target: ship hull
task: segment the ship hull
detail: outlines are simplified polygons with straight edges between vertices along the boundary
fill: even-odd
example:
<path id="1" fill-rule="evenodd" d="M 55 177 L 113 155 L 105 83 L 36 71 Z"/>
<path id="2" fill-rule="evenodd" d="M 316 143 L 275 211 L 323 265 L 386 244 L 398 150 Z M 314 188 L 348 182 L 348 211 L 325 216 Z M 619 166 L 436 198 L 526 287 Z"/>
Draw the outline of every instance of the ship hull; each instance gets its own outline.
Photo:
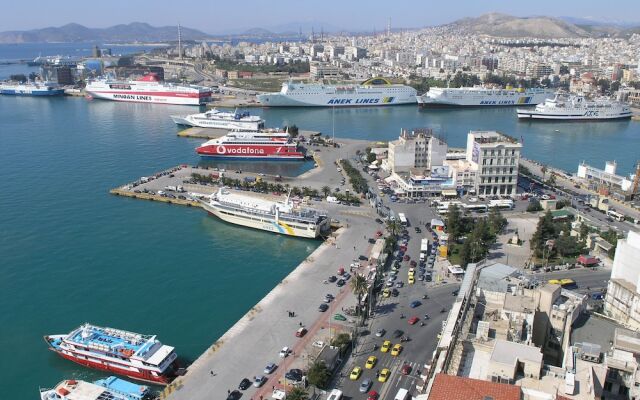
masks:
<path id="1" fill-rule="evenodd" d="M 586 115 L 586 113 L 574 114 L 555 114 L 524 110 L 519 110 L 517 112 L 519 120 L 524 121 L 534 121 L 532 120 L 541 121 L 604 121 L 624 119 L 628 119 L 632 117 L 632 112 L 623 112 L 615 114 L 593 115 Z"/>
<path id="2" fill-rule="evenodd" d="M 64 95 L 64 89 L 42 90 L 27 90 L 5 89 L 0 90 L 0 94 L 5 95 L 26 96 L 41 97 L 45 97 L 60 96 Z"/>
<path id="3" fill-rule="evenodd" d="M 219 144 L 215 145 L 207 145 L 197 148 L 196 151 L 200 156 L 217 158 L 240 159 L 267 160 L 304 160 L 305 156 L 302 152 L 296 151 L 286 151 L 289 146 L 287 144 L 277 145 L 262 145 L 256 144 L 252 145 L 230 144 Z"/>
<path id="4" fill-rule="evenodd" d="M 552 93 L 546 94 L 542 93 L 528 95 L 524 94 L 499 96 L 499 98 L 479 95 L 475 96 L 471 95 L 461 95 L 449 98 L 447 96 L 437 97 L 431 97 L 426 95 L 417 96 L 417 102 L 420 107 L 431 108 L 446 108 L 469 107 L 513 107 L 534 106 L 543 102 L 547 99 L 553 97 Z"/>
<path id="5" fill-rule="evenodd" d="M 165 385 L 171 382 L 171 378 L 163 375 L 157 376 L 152 375 L 150 372 L 145 372 L 133 371 L 124 365 L 121 368 L 109 363 L 102 362 L 97 359 L 94 361 L 87 359 L 81 359 L 72 355 L 51 347 L 49 349 L 64 358 L 80 365 L 90 368 L 113 373 L 131 378 L 136 380 L 159 385 Z"/>
<path id="6" fill-rule="evenodd" d="M 91 95 L 94 98 L 106 100 L 125 102 L 150 103 L 157 104 L 186 105 L 198 106 L 206 103 L 208 98 L 202 97 L 197 94 L 177 94 L 170 92 L 165 93 L 147 92 L 115 92 L 92 90 L 87 90 L 87 93 Z"/>
<path id="7" fill-rule="evenodd" d="M 316 225 L 315 229 L 304 229 L 273 220 L 269 220 L 265 219 L 260 221 L 255 218 L 244 217 L 226 212 L 222 212 L 217 208 L 205 202 L 201 202 L 206 211 L 211 215 L 216 217 L 228 223 L 241 226 L 290 236 L 313 239 L 317 238 L 319 234 L 319 229 Z"/>
<path id="8" fill-rule="evenodd" d="M 368 93 L 343 95 L 337 94 L 322 94 L 314 95 L 313 98 L 293 95 L 284 95 L 280 93 L 258 95 L 258 101 L 265 107 L 371 107 L 414 104 L 416 103 L 415 95 L 392 95 L 366 94 Z"/>
<path id="9" fill-rule="evenodd" d="M 253 122 L 250 123 L 246 122 L 239 122 L 208 120 L 203 119 L 197 120 L 188 117 L 176 116 L 171 116 L 171 118 L 175 124 L 183 126 L 195 127 L 210 128 L 230 130 L 242 130 L 255 131 L 261 128 L 261 124 Z"/>

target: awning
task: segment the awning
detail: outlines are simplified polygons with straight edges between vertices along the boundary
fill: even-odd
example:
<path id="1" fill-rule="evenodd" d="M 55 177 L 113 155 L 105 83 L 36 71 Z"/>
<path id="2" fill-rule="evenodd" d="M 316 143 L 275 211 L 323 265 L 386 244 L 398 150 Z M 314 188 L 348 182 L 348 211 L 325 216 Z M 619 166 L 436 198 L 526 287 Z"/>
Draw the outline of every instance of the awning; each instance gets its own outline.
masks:
<path id="1" fill-rule="evenodd" d="M 458 265 L 454 265 L 448 267 L 449 272 L 453 274 L 464 274 L 465 271 Z"/>
<path id="2" fill-rule="evenodd" d="M 445 196 L 457 196 L 458 194 L 456 190 L 454 189 L 445 189 L 447 190 L 442 190 L 442 195 Z"/>

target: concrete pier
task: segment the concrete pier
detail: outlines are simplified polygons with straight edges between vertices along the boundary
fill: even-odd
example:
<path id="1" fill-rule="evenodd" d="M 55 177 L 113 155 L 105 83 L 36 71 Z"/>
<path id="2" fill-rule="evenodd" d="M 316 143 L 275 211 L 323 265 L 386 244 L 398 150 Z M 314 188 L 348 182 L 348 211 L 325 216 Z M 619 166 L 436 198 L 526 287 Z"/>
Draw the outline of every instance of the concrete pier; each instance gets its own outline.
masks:
<path id="1" fill-rule="evenodd" d="M 334 313 L 342 313 L 342 309 L 354 305 L 355 301 L 348 284 L 339 289 L 335 284 L 323 283 L 329 275 L 334 275 L 341 265 L 348 270 L 351 262 L 361 254 L 368 254 L 372 246 L 362 237 L 374 235 L 379 226 L 374 220 L 373 212 L 369 209 L 367 213 L 361 216 L 349 214 L 338 217 L 348 225 L 338 231 L 317 249 L 210 347 L 188 368 L 188 372 L 166 388 L 161 397 L 173 400 L 193 400 L 217 398 L 224 398 L 229 390 L 234 390 L 243 378 L 251 379 L 257 375 L 263 375 L 263 368 L 272 361 L 279 366 L 274 373 L 267 375 L 268 381 L 260 388 L 251 387 L 244 393 L 247 398 L 270 398 L 273 388 L 284 389 L 284 374 L 291 368 L 306 368 L 320 350 L 311 343 L 318 341 L 328 343 L 333 336 L 342 331 L 351 332 L 353 321 L 338 322 L 333 319 Z M 326 313 L 318 312 L 318 306 L 327 292 L 336 296 Z M 292 353 L 287 358 L 280 358 L 277 353 L 285 346 L 291 347 Z M 296 338 L 295 333 L 301 324 L 309 331 L 303 338 Z M 290 311 L 295 313 L 295 317 L 289 317 Z"/>

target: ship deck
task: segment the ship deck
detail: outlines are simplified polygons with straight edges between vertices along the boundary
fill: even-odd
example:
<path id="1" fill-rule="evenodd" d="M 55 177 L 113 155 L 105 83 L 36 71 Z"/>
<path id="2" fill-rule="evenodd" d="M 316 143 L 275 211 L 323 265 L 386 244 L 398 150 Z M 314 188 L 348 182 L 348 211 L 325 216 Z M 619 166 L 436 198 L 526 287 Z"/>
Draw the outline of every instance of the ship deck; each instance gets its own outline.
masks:
<path id="1" fill-rule="evenodd" d="M 88 345 L 92 345 L 97 348 L 112 351 L 117 350 L 124 351 L 130 351 L 131 355 L 139 352 L 146 347 L 151 347 L 153 336 L 137 334 L 124 331 L 105 329 L 88 325 L 90 334 L 87 337 L 83 336 L 85 325 L 75 330 L 68 336 L 68 340 L 73 342 Z"/>

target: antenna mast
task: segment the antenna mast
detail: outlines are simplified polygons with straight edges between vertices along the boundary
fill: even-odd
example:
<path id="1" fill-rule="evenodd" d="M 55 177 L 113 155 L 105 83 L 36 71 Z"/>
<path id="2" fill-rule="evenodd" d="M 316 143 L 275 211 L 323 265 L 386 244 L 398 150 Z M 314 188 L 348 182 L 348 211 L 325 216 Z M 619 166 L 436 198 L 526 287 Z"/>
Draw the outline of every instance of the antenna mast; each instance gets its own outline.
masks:
<path id="1" fill-rule="evenodd" d="M 179 59 L 182 60 L 182 54 L 181 37 L 181 27 L 179 22 L 178 24 L 178 47 Z"/>

